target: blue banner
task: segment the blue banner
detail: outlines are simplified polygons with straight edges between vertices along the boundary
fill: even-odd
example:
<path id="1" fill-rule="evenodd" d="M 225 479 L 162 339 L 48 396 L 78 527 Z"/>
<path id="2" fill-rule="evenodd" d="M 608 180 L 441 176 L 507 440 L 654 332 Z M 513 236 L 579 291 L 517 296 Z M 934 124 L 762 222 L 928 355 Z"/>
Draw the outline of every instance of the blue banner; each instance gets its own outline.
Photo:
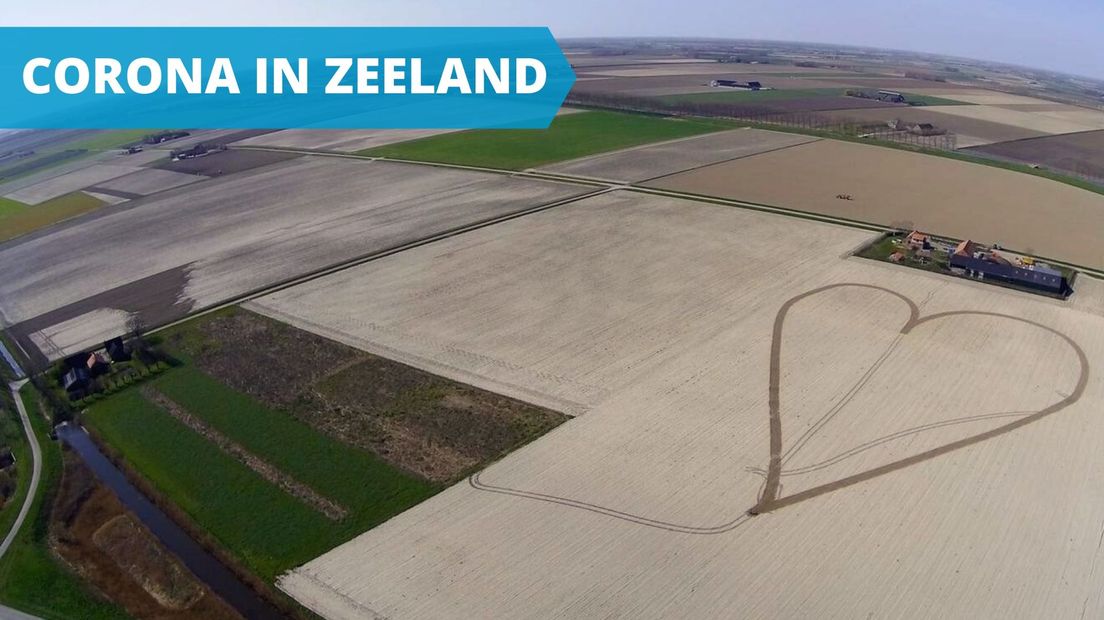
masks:
<path id="1" fill-rule="evenodd" d="M 379 128 L 547 128 L 575 80 L 573 70 L 547 28 L 277 28 L 0 28 L 0 127 L 9 128 Z"/>

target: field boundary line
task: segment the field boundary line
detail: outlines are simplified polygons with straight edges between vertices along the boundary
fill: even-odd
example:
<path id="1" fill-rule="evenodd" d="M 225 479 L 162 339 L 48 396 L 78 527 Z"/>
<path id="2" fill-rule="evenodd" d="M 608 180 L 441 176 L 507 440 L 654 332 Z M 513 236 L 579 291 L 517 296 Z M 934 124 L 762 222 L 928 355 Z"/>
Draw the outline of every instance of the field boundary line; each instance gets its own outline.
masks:
<path id="1" fill-rule="evenodd" d="M 634 184 L 639 184 L 652 182 L 661 179 L 718 165 L 777 152 L 803 146 L 820 141 L 825 139 L 813 136 L 805 136 L 810 139 L 796 143 L 772 148 L 762 151 L 740 155 L 730 158 L 700 165 L 674 172 L 664 174 L 634 182 Z M 800 135 L 798 134 L 788 134 L 791 135 Z"/>
<path id="2" fill-rule="evenodd" d="M 613 191 L 618 188 L 604 187 L 596 190 L 565 198 L 526 209 L 461 226 L 410 242 L 357 257 L 267 286 L 247 292 L 203 308 L 184 317 L 150 328 L 147 333 L 155 333 L 183 323 L 197 317 L 213 313 L 225 308 L 237 305 L 336 273 L 401 252 L 476 230 L 593 197 Z"/>

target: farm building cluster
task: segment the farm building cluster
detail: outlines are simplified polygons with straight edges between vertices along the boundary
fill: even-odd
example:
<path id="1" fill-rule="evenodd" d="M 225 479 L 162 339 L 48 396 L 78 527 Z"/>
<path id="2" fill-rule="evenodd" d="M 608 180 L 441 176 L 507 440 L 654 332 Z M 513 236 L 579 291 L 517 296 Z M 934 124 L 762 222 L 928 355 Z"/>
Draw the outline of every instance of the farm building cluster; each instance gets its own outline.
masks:
<path id="1" fill-rule="evenodd" d="M 1069 283 L 1062 272 L 1046 264 L 1029 257 L 1005 253 L 968 240 L 959 243 L 949 257 L 949 266 L 952 273 L 982 279 L 991 279 L 1005 282 L 1009 284 L 1040 290 L 1048 293 L 1062 295 L 1068 291 Z"/>
<path id="2" fill-rule="evenodd" d="M 81 398 L 88 392 L 93 380 L 110 372 L 112 363 L 129 362 L 132 358 L 131 352 L 120 336 L 104 342 L 103 349 L 92 352 L 84 352 L 68 356 L 63 362 L 64 372 L 61 376 L 61 386 L 72 399 Z"/>
<path id="3" fill-rule="evenodd" d="M 1072 292 L 1070 280 L 1063 271 L 1033 258 L 1004 250 L 997 246 L 989 247 L 970 240 L 958 241 L 943 239 L 918 231 L 913 231 L 902 237 L 891 237 L 888 256 L 876 256 L 881 253 L 878 245 L 873 246 L 873 256 L 869 253 L 863 253 L 868 257 L 885 259 L 893 263 L 906 264 L 950 273 L 954 275 L 995 282 L 1035 292 L 1064 297 Z"/>
<path id="4" fill-rule="evenodd" d="M 714 88 L 731 88 L 755 91 L 764 90 L 773 90 L 768 87 L 764 87 L 760 81 L 745 81 L 726 79 L 715 79 L 710 82 L 710 86 Z"/>

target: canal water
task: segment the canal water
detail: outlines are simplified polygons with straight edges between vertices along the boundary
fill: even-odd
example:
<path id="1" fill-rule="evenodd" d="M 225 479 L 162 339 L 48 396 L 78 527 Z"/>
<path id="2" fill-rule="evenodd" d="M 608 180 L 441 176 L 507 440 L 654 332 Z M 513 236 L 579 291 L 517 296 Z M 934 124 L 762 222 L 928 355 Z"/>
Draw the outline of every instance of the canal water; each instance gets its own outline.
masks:
<path id="1" fill-rule="evenodd" d="M 11 369 L 15 376 L 15 379 L 23 379 L 25 376 L 21 368 L 13 356 L 1 340 L 0 342 L 0 355 Z"/>
<path id="2" fill-rule="evenodd" d="M 74 424 L 63 424 L 56 429 L 57 435 L 77 453 L 101 482 L 113 491 L 124 505 L 157 537 L 167 549 L 216 594 L 247 619 L 274 619 L 287 617 L 239 579 L 231 570 L 209 553 L 127 480 L 126 476 L 101 452 L 84 429 Z"/>

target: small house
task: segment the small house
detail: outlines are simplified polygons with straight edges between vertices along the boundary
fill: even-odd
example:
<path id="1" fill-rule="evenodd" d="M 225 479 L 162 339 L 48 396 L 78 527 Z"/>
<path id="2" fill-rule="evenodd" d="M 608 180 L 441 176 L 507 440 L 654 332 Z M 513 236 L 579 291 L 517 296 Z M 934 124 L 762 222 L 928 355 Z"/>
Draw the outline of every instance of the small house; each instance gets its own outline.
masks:
<path id="1" fill-rule="evenodd" d="M 104 342 L 104 348 L 111 361 L 116 363 L 126 361 L 132 359 L 131 353 L 125 344 L 122 337 L 117 337 Z"/>
<path id="2" fill-rule="evenodd" d="M 930 235 L 914 230 L 905 237 L 905 241 L 908 248 L 914 250 L 924 249 L 929 250 L 932 248 Z"/>
<path id="3" fill-rule="evenodd" d="M 62 385 L 66 392 L 71 396 L 85 391 L 88 387 L 91 381 L 91 376 L 89 371 L 85 368 L 78 367 L 70 370 L 62 377 Z"/>
<path id="4" fill-rule="evenodd" d="M 106 373 L 110 368 L 110 364 L 104 356 L 98 353 L 90 353 L 86 361 L 86 366 L 91 377 L 97 377 Z"/>

